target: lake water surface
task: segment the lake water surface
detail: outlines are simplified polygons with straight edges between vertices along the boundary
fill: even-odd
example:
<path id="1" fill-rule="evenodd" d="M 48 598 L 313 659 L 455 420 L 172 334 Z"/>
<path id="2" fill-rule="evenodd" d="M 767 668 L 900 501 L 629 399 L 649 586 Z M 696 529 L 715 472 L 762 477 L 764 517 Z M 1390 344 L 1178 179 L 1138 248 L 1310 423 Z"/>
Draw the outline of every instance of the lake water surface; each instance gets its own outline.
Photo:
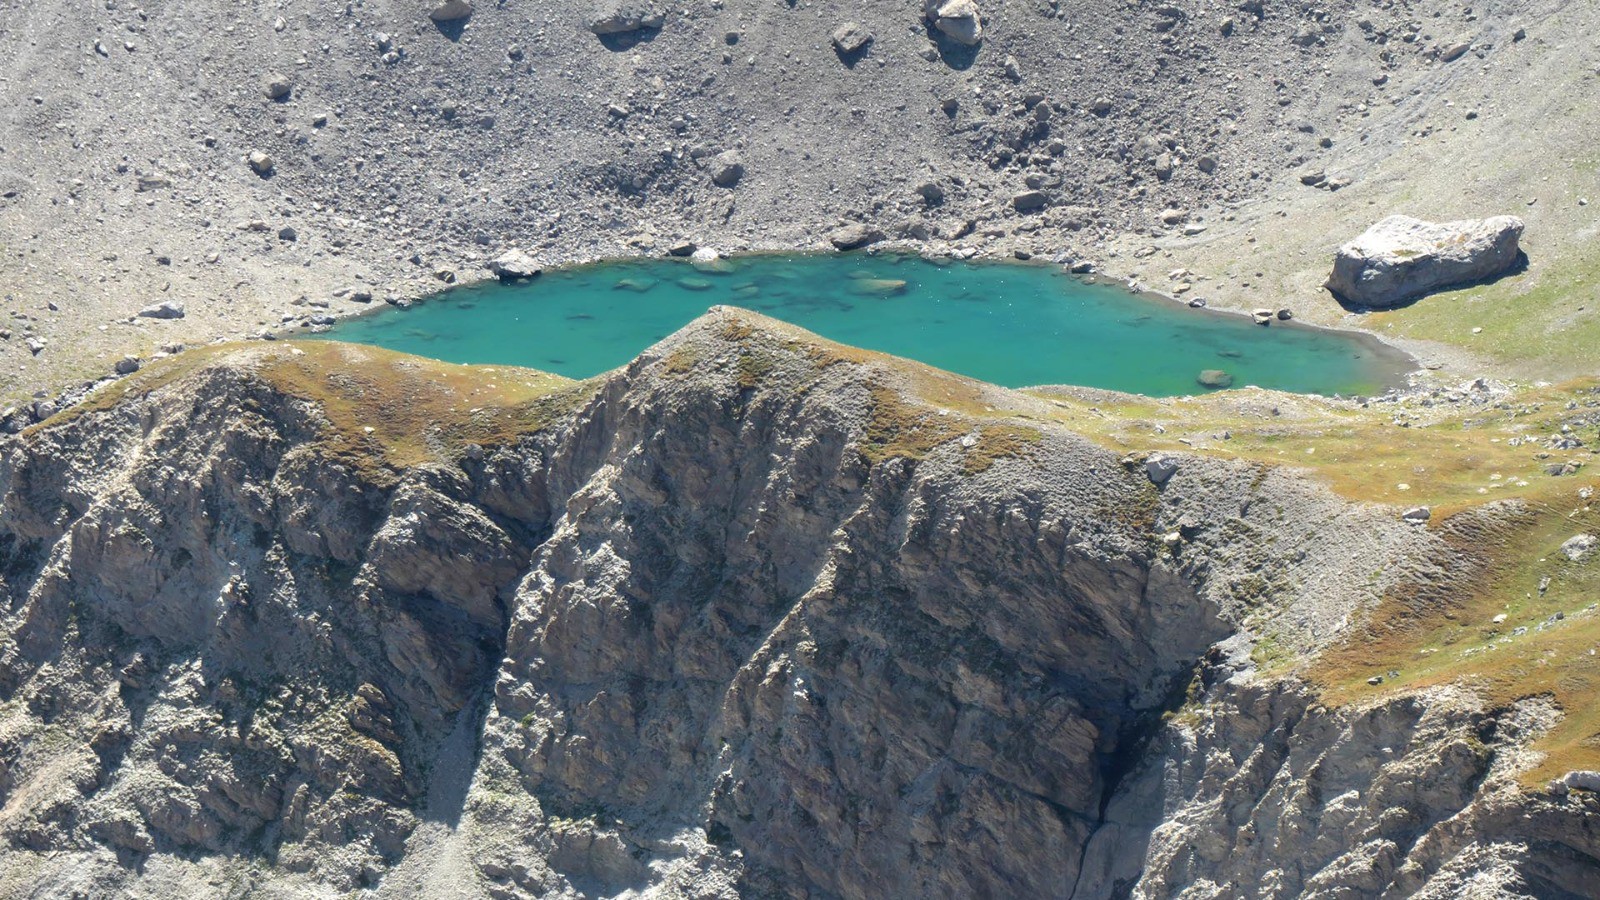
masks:
<path id="1" fill-rule="evenodd" d="M 1243 316 L 1206 312 L 1158 298 L 1133 295 L 1117 286 L 1086 284 L 1051 265 L 931 262 L 914 256 L 848 254 L 741 257 L 720 261 L 720 271 L 706 271 L 682 260 L 659 259 L 619 261 L 554 271 L 523 285 L 486 284 L 448 291 L 409 310 L 388 310 L 342 322 L 325 336 L 457 362 L 518 365 L 583 379 L 621 365 L 717 304 L 756 310 L 842 343 L 898 355 L 1004 386 L 1073 384 L 1162 396 L 1204 393 L 1196 378 L 1206 369 L 1227 372 L 1234 386 L 1252 385 L 1305 393 L 1373 394 L 1401 383 L 1412 361 L 1369 337 L 1280 323 L 1261 328 Z"/>

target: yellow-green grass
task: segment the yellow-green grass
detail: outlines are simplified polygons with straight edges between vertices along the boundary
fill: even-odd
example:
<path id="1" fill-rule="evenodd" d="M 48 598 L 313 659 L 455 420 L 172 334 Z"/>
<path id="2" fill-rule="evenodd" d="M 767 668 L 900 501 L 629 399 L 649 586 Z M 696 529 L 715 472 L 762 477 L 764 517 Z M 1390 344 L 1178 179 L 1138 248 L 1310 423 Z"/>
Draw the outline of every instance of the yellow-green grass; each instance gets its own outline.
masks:
<path id="1" fill-rule="evenodd" d="M 1531 697 L 1548 697 L 1565 713 L 1559 725 L 1535 745 L 1547 758 L 1522 776 L 1525 786 L 1535 787 L 1573 768 L 1600 769 L 1600 610 L 1588 609 L 1600 599 L 1600 552 L 1578 563 L 1560 553 L 1561 544 L 1578 533 L 1600 534 L 1600 509 L 1579 493 L 1586 490 L 1600 502 L 1600 472 L 1585 466 L 1576 475 L 1552 476 L 1544 468 L 1552 463 L 1591 459 L 1588 449 L 1546 451 L 1544 442 L 1568 418 L 1600 415 L 1593 380 L 1552 387 L 1521 389 L 1509 401 L 1510 409 L 1462 405 L 1412 409 L 1425 415 L 1408 428 L 1392 424 L 1398 408 L 1387 404 L 1362 407 L 1258 392 L 1230 392 L 1183 401 L 1104 397 L 1087 400 L 1050 394 L 1059 421 L 1116 449 L 1177 450 L 1294 466 L 1351 500 L 1432 506 L 1432 523 L 1461 556 L 1448 583 L 1402 585 L 1342 642 L 1301 668 L 1330 705 L 1361 703 L 1438 684 L 1461 683 L 1476 689 L 1492 707 Z M 1481 527 L 1451 527 L 1450 516 L 1499 498 L 1519 501 Z M 1256 657 L 1271 668 L 1295 668 L 1299 660 L 1268 641 Z M 1592 426 L 1574 432 L 1591 447 L 1600 442 Z M 1513 448 L 1509 439 L 1526 436 L 1537 439 Z M 1381 686 L 1367 684 L 1374 675 L 1385 676 Z"/>
<path id="2" fill-rule="evenodd" d="M 469 442 L 487 446 L 509 443 L 541 429 L 591 395 L 598 385 L 517 367 L 456 365 L 367 346 L 311 341 L 203 347 L 152 363 L 144 369 L 101 390 L 81 404 L 29 429 L 29 433 L 54 428 L 88 413 L 169 388 L 218 365 L 247 370 L 279 393 L 314 404 L 327 422 L 318 435 L 318 451 L 354 466 L 360 472 L 381 481 L 407 467 L 449 461 Z"/>
<path id="3" fill-rule="evenodd" d="M 1457 345 L 1500 364 L 1500 370 L 1528 377 L 1562 378 L 1596 373 L 1595 347 L 1600 345 L 1600 240 L 1591 240 L 1568 247 L 1560 264 L 1547 270 L 1537 264 L 1526 272 L 1493 283 L 1437 294 L 1402 309 L 1369 314 L 1361 323 L 1362 327 L 1386 336 L 1431 340 Z"/>

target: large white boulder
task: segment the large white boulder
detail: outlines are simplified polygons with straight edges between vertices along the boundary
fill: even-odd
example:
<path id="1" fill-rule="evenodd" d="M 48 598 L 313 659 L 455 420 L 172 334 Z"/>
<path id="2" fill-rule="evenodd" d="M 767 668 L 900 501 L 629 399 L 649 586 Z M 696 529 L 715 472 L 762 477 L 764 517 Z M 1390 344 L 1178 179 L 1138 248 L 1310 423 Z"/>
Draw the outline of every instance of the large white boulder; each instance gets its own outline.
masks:
<path id="1" fill-rule="evenodd" d="M 1385 308 L 1400 305 L 1442 288 L 1467 284 L 1500 274 L 1513 267 L 1519 258 L 1519 243 L 1524 227 L 1522 220 L 1511 216 L 1497 216 L 1486 219 L 1431 223 L 1398 214 L 1378 222 L 1359 237 L 1339 248 L 1326 288 L 1344 301 L 1366 307 Z"/>

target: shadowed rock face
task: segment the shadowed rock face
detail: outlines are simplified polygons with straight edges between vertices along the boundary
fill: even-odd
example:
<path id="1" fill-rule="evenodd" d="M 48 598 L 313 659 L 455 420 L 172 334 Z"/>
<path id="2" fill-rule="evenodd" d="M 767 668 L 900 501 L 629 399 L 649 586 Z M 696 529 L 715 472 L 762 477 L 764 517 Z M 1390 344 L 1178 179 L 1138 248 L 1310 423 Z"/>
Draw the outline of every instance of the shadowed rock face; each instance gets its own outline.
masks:
<path id="1" fill-rule="evenodd" d="M 6 644 L 0 663 L 0 892 L 10 896 L 107 895 L 138 885 L 192 895 L 225 878 L 244 896 L 332 896 L 366 886 L 386 896 L 935 896 L 1170 896 L 1198 877 L 1237 883 L 1299 853 L 1322 867 L 1278 884 L 1349 886 L 1344 857 L 1305 849 L 1350 834 L 1303 805 L 1270 854 L 1230 857 L 1211 845 L 1268 827 L 1245 806 L 1229 807 L 1224 828 L 1206 817 L 1218 783 L 1241 802 L 1323 778 L 1303 761 L 1345 740 L 1339 788 L 1361 790 L 1388 771 L 1427 773 L 1427 755 L 1484 718 L 1468 699 L 1442 697 L 1421 717 L 1401 709 L 1373 730 L 1355 713 L 1311 713 L 1293 681 L 1251 682 L 1248 659 L 1211 647 L 1253 614 L 1326 638 L 1368 598 L 1357 590 L 1380 560 L 1443 554 L 1426 532 L 1342 502 L 1279 471 L 1188 457 L 1159 489 L 1141 466 L 1043 422 L 1046 402 L 838 348 L 749 314 L 716 312 L 589 389 L 587 399 L 524 435 L 485 449 L 436 440 L 430 464 L 373 465 L 374 447 L 333 433 L 328 403 L 274 381 L 271 366 L 295 347 L 245 349 L 151 390 L 15 439 L 0 466 L 0 583 Z M 1428 813 L 1405 833 L 1428 851 L 1363 877 L 1385 884 L 1432 884 L 1467 852 L 1429 829 L 1486 796 L 1477 776 L 1427 783 Z M 1159 721 L 1187 689 L 1208 702 L 1205 724 Z M 313 383 L 350 377 L 368 353 L 355 348 Z M 1359 763 L 1379 739 L 1411 770 Z M 1258 744 L 1269 752 L 1249 779 L 1230 775 Z M 1538 854 L 1501 853 L 1511 876 Z M 1030 421 L 983 409 L 1034 410 Z M 1488 736 L 1472 752 L 1521 738 Z"/>
<path id="2" fill-rule="evenodd" d="M 1510 216 L 1499 216 L 1477 221 L 1461 221 L 1433 224 L 1405 216 L 1390 216 L 1339 249 L 1326 287 L 1343 301 L 1365 307 L 1384 308 L 1403 305 L 1442 288 L 1465 285 L 1502 274 L 1517 265 L 1523 220 Z"/>

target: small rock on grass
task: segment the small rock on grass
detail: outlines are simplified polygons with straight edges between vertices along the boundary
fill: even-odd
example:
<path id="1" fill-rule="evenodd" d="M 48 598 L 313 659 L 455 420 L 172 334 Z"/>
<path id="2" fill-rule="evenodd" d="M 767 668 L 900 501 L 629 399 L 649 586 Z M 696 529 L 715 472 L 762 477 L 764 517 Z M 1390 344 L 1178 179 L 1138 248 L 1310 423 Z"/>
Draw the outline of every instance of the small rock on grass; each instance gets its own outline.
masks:
<path id="1" fill-rule="evenodd" d="M 1425 523 L 1431 519 L 1431 508 L 1424 506 L 1417 506 L 1409 509 L 1402 513 L 1401 517 L 1404 521 L 1415 524 L 1420 524 Z"/>
<path id="2" fill-rule="evenodd" d="M 1600 544 L 1600 539 L 1592 534 L 1580 534 L 1572 537 L 1562 544 L 1560 549 L 1564 556 L 1574 562 L 1580 562 L 1591 554 Z"/>

